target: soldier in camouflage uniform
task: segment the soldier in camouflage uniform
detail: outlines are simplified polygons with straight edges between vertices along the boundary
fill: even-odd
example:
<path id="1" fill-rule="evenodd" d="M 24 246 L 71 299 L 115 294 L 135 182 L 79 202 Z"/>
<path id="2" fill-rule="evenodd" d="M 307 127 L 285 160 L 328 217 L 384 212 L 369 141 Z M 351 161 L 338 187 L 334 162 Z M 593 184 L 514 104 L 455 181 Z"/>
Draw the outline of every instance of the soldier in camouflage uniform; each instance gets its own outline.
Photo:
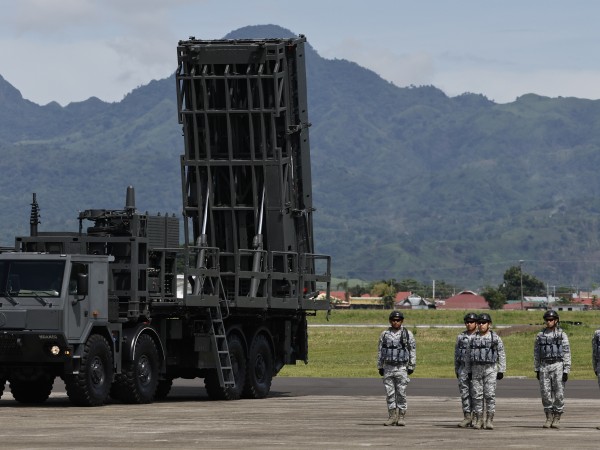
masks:
<path id="1" fill-rule="evenodd" d="M 596 330 L 592 339 L 592 365 L 595 373 L 597 377 L 599 388 L 600 386 L 600 329 Z M 595 427 L 600 430 L 600 426 Z"/>
<path id="2" fill-rule="evenodd" d="M 466 361 L 465 369 L 469 374 L 472 383 L 471 388 L 471 393 L 473 401 L 473 428 L 478 429 L 493 429 L 493 420 L 495 412 L 495 394 L 497 380 L 502 379 L 506 368 L 506 358 L 502 339 L 494 332 L 490 328 L 492 320 L 489 314 L 483 313 L 478 316 L 478 331 L 470 341 L 469 356 Z M 486 417 L 484 422 L 484 399 L 485 401 Z"/>
<path id="3" fill-rule="evenodd" d="M 468 372 L 465 368 L 471 338 L 476 334 L 478 314 L 470 312 L 464 316 L 464 321 L 466 329 L 457 336 L 455 347 L 454 360 L 455 373 L 458 380 L 458 384 L 461 400 L 464 419 L 457 425 L 462 428 L 472 425 L 472 400 L 470 391 L 471 389 L 471 382 L 468 377 Z"/>
<path id="4" fill-rule="evenodd" d="M 386 391 L 386 396 L 389 418 L 384 424 L 388 426 L 392 425 L 405 426 L 404 420 L 407 407 L 406 396 L 406 388 L 410 380 L 409 377 L 413 372 L 416 366 L 416 344 L 413 334 L 403 326 L 404 315 L 399 311 L 394 311 L 389 315 L 390 327 L 381 333 L 379 340 L 377 365 L 380 376 L 383 376 L 383 381 Z"/>
<path id="5" fill-rule="evenodd" d="M 559 316 L 556 311 L 549 310 L 543 316 L 547 326 L 537 334 L 534 346 L 534 369 L 540 384 L 541 396 L 546 418 L 543 428 L 560 428 L 560 419 L 564 409 L 564 385 L 567 381 L 571 366 L 571 357 L 569 341 L 567 336 L 559 326 Z"/>

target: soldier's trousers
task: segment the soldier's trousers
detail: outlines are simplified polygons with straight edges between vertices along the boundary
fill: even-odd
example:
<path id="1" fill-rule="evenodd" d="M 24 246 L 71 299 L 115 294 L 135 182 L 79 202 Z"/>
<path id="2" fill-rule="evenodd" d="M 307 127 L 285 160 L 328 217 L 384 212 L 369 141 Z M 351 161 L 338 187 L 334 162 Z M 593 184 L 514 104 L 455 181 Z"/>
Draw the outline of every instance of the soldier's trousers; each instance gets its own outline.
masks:
<path id="1" fill-rule="evenodd" d="M 386 399 L 388 409 L 394 409 L 398 408 L 403 411 L 406 411 L 407 407 L 406 394 L 406 388 L 410 380 L 410 379 L 407 373 L 407 367 L 404 365 L 394 365 L 384 364 L 384 370 L 383 383 L 386 390 Z"/>
<path id="2" fill-rule="evenodd" d="M 545 411 L 550 411 L 556 413 L 562 413 L 564 409 L 564 384 L 562 380 L 563 372 L 563 364 L 561 361 L 550 364 L 541 363 L 539 373 L 539 380 L 543 407 Z"/>
<path id="3" fill-rule="evenodd" d="M 478 414 L 482 414 L 484 407 L 484 400 L 485 402 L 485 408 L 487 412 L 491 413 L 495 412 L 495 395 L 497 380 L 496 376 L 497 372 L 495 364 L 475 364 L 471 366 L 472 372 L 471 391 L 473 411 Z"/>
<path id="4" fill-rule="evenodd" d="M 460 367 L 458 371 L 458 384 L 460 396 L 461 397 L 462 409 L 464 413 L 470 413 L 472 410 L 471 382 L 468 377 L 468 372 L 463 368 L 465 367 Z"/>

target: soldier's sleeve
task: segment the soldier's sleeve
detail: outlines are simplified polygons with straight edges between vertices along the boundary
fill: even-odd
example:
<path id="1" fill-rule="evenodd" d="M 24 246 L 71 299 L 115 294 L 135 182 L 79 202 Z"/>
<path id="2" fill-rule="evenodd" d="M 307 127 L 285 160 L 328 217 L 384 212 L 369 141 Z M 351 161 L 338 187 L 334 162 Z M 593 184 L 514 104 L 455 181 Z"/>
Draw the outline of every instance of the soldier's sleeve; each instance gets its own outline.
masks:
<path id="1" fill-rule="evenodd" d="M 538 372 L 540 369 L 539 345 L 538 344 L 540 336 L 538 332 L 534 341 L 534 372 Z"/>
<path id="2" fill-rule="evenodd" d="M 383 368 L 382 351 L 382 347 L 383 339 L 385 332 L 384 330 L 380 335 L 378 344 L 377 363 L 377 367 L 378 369 Z"/>
<path id="3" fill-rule="evenodd" d="M 563 359 L 563 373 L 569 373 L 571 369 L 571 356 L 570 345 L 568 337 L 566 333 L 562 332 L 562 337 Z"/>
<path id="4" fill-rule="evenodd" d="M 471 371 L 471 348 L 473 344 L 473 338 L 469 339 L 468 344 L 466 349 L 465 362 L 465 371 L 468 373 L 472 372 Z"/>
<path id="5" fill-rule="evenodd" d="M 503 342 L 500 336 L 496 335 L 498 339 L 498 348 L 497 346 L 498 354 L 498 363 L 497 368 L 498 372 L 502 372 L 502 373 L 506 372 L 506 356 L 504 347 Z"/>
<path id="6" fill-rule="evenodd" d="M 460 354 L 459 350 L 459 346 L 461 338 L 462 333 L 457 336 L 455 345 L 454 358 L 454 362 L 455 372 L 459 372 L 458 371 L 460 365 L 459 354 Z"/>
<path id="7" fill-rule="evenodd" d="M 416 342 L 413 334 L 411 331 L 407 330 L 408 331 L 409 341 L 410 355 L 410 359 L 408 368 L 415 370 L 416 366 Z"/>

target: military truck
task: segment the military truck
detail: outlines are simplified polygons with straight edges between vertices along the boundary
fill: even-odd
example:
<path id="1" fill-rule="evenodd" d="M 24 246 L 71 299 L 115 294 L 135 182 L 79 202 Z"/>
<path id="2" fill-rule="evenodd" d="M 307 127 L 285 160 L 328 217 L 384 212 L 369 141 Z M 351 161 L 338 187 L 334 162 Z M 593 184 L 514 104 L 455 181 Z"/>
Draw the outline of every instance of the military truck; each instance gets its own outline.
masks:
<path id="1" fill-rule="evenodd" d="M 269 395 L 272 379 L 284 365 L 308 360 L 307 316 L 329 311 L 330 257 L 314 252 L 310 156 L 306 92 L 304 36 L 288 39 L 204 41 L 193 38 L 178 42 L 176 81 L 178 118 L 183 130 L 184 155 L 180 156 L 183 223 L 173 215 L 152 215 L 136 211 L 134 188 L 128 186 L 123 209 L 89 209 L 78 214 L 79 229 L 71 232 L 41 231 L 39 208 L 35 194 L 31 206 L 30 235 L 17 237 L 13 251 L 0 253 L 0 387 L 7 383 L 15 400 L 24 403 L 46 402 L 57 376 L 63 378 L 69 399 L 77 406 L 102 406 L 109 397 L 125 403 L 147 403 L 166 397 L 175 378 L 203 379 L 210 399 L 260 398 Z"/>

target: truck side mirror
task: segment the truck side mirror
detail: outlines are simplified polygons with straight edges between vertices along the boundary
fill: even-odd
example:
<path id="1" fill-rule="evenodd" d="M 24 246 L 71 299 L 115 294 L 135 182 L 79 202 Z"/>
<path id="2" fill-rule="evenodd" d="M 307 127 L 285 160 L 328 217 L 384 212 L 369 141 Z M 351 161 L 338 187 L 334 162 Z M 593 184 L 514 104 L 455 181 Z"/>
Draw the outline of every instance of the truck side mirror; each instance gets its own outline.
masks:
<path id="1" fill-rule="evenodd" d="M 77 275 L 77 295 L 81 295 L 84 296 L 88 295 L 88 279 L 87 274 L 79 273 Z"/>

